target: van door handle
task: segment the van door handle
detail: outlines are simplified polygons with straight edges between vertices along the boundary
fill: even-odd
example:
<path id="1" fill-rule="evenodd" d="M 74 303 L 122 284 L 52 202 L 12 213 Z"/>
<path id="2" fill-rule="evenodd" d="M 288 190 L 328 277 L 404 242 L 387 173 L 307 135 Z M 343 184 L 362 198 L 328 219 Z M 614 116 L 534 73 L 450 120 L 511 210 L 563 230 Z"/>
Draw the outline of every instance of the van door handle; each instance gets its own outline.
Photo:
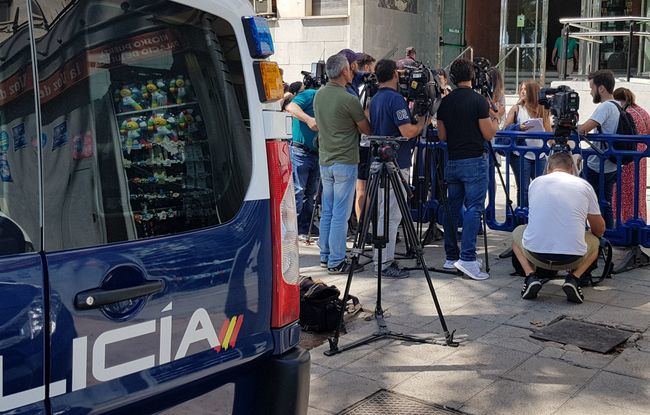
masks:
<path id="1" fill-rule="evenodd" d="M 81 310 L 95 309 L 104 306 L 122 301 L 146 296 L 157 293 L 163 290 L 165 283 L 161 280 L 147 281 L 136 286 L 116 289 L 110 289 L 96 288 L 78 293 L 75 297 L 75 307 Z"/>

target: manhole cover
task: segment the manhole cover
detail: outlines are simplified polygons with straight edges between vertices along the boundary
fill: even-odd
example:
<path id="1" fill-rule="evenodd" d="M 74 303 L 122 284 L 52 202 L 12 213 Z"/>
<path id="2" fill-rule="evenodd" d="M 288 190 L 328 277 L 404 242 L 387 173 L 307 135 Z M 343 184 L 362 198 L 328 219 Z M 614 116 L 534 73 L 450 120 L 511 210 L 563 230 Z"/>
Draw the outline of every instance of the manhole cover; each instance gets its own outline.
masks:
<path id="1" fill-rule="evenodd" d="M 404 415 L 437 415 L 452 414 L 457 415 L 463 413 L 417 399 L 386 390 L 382 389 L 339 413 L 339 415 L 375 415 L 388 414 L 393 415 L 397 414 Z"/>
<path id="2" fill-rule="evenodd" d="M 542 340 L 574 345 L 586 350 L 602 353 L 607 353 L 618 345 L 626 341 L 633 333 L 628 331 L 567 319 L 562 319 L 530 335 L 531 337 Z"/>

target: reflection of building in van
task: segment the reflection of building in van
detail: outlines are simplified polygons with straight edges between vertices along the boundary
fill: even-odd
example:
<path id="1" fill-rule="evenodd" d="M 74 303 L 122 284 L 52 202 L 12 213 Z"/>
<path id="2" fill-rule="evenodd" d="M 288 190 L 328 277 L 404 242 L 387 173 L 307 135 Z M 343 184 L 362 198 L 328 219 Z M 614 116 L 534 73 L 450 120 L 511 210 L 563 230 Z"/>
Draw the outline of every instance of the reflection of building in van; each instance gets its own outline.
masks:
<path id="1" fill-rule="evenodd" d="M 43 129 L 41 140 L 44 175 L 46 238 L 47 249 L 65 249 L 174 233 L 222 223 L 231 219 L 241 206 L 251 173 L 250 146 L 243 78 L 232 30 L 222 21 L 204 19 L 198 14 L 168 7 L 160 12 L 150 11 L 156 18 L 145 18 L 135 13 L 125 14 L 121 7 L 85 7 L 83 3 L 69 3 L 67 10 L 38 30 L 37 49 Z M 3 180 L 3 195 L 0 207 L 31 234 L 37 234 L 38 216 L 16 206 L 38 206 L 38 181 L 32 177 L 38 166 L 33 114 L 19 114 L 4 114 L 3 129 L 11 137 L 4 159 L 12 180 Z M 7 95 L 1 103 L 14 108 L 20 98 L 31 104 L 29 48 L 19 51 L 9 46 L 9 61 L 24 69 L 16 71 L 3 70 L 4 81 L 0 85 L 23 85 L 18 93 L 9 88 L 0 88 Z"/>

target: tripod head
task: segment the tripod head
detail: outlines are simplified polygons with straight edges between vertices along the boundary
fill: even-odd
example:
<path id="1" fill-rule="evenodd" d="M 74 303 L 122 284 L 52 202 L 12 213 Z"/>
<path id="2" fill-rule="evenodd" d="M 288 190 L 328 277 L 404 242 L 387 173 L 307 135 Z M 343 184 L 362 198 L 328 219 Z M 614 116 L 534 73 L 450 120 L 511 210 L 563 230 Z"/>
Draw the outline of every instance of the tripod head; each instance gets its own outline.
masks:
<path id="1" fill-rule="evenodd" d="M 371 149 L 371 156 L 383 162 L 395 161 L 399 149 L 402 143 L 408 141 L 408 138 L 404 137 L 382 136 L 362 135 L 361 139 L 363 147 L 365 142 Z"/>

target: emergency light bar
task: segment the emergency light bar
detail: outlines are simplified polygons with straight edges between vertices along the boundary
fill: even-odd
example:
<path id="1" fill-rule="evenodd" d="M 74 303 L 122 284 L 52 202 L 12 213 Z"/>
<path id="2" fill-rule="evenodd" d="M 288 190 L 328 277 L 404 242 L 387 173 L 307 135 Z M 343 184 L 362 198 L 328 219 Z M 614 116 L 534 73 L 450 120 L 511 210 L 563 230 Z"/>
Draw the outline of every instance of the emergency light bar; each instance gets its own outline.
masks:
<path id="1" fill-rule="evenodd" d="M 251 57 L 257 59 L 264 59 L 274 54 L 274 46 L 268 23 L 265 18 L 257 16 L 251 16 L 249 17 L 242 17 L 242 21 L 244 26 L 247 42 Z"/>

